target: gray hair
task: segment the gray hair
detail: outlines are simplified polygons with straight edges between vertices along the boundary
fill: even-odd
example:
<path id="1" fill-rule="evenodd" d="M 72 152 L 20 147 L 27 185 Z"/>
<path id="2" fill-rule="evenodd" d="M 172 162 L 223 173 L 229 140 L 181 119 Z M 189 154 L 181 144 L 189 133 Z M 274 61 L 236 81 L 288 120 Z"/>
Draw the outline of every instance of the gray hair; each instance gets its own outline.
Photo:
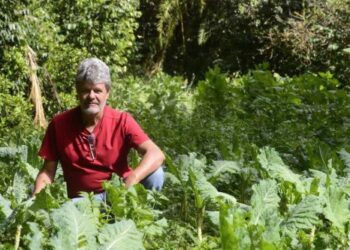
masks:
<path id="1" fill-rule="evenodd" d="M 109 91 L 111 87 L 111 81 L 110 72 L 109 68 L 104 62 L 97 58 L 90 58 L 83 60 L 80 64 L 77 71 L 76 78 L 76 87 L 78 88 L 80 84 L 82 84 L 86 82 L 93 83 L 93 84 L 104 83 L 106 87 L 107 91 Z"/>

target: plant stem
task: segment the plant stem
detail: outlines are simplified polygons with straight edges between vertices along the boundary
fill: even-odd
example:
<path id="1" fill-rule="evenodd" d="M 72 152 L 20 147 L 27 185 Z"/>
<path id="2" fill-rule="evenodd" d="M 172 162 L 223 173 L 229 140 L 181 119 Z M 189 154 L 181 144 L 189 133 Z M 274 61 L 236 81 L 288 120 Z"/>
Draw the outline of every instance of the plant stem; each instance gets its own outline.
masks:
<path id="1" fill-rule="evenodd" d="M 187 221 L 188 215 L 188 206 L 187 193 L 185 192 L 183 197 L 182 204 L 182 214 L 184 221 Z"/>
<path id="2" fill-rule="evenodd" d="M 15 243 L 14 250 L 17 250 L 19 248 L 21 233 L 22 227 L 23 226 L 19 225 L 17 227 L 15 238 Z"/>
<path id="3" fill-rule="evenodd" d="M 309 244 L 310 250 L 312 247 L 315 236 L 315 232 L 316 228 L 314 225 L 314 228 L 313 226 L 310 234 Z"/>
<path id="4" fill-rule="evenodd" d="M 204 215 L 205 210 L 205 206 L 202 207 L 198 209 L 197 210 L 197 233 L 199 242 L 203 241 L 202 240 L 202 230 Z"/>

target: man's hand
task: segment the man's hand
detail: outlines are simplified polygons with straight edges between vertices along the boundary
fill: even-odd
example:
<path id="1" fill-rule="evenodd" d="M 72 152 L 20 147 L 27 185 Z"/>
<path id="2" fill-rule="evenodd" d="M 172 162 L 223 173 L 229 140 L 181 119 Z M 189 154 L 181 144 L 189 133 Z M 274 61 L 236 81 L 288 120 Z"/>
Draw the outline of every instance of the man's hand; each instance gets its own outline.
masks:
<path id="1" fill-rule="evenodd" d="M 51 184 L 54 180 L 55 175 L 57 167 L 57 162 L 55 161 L 49 161 L 45 160 L 43 167 L 40 171 L 37 177 L 35 182 L 35 186 L 33 191 L 32 196 L 34 196 L 42 190 L 47 184 Z"/>
<path id="2" fill-rule="evenodd" d="M 146 177 L 158 169 L 164 161 L 165 157 L 163 153 L 155 143 L 151 140 L 147 140 L 138 146 L 137 151 L 142 155 L 142 159 L 138 166 L 132 172 L 125 180 L 125 187 L 128 188 L 138 183 L 144 179 Z"/>
<path id="3" fill-rule="evenodd" d="M 138 179 L 134 171 L 133 170 L 131 174 L 129 174 L 129 175 L 125 180 L 125 188 L 127 188 L 127 189 L 132 186 L 140 182 L 141 180 Z"/>

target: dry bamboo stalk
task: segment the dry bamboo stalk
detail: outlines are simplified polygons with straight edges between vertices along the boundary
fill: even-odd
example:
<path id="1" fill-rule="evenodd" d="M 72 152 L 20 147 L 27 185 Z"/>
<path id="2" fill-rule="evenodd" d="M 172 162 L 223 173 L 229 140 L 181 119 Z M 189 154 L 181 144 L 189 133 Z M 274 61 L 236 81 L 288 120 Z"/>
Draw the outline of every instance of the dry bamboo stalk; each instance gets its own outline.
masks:
<path id="1" fill-rule="evenodd" d="M 45 128 L 47 127 L 47 121 L 45 117 L 42 100 L 40 85 L 39 79 L 38 79 L 36 71 L 37 71 L 37 65 L 35 59 L 35 52 L 29 47 L 31 46 L 27 46 L 28 51 L 27 54 L 27 61 L 30 72 L 29 79 L 30 77 L 31 87 L 30 98 L 32 101 L 34 105 L 35 109 L 35 113 L 34 124 Z"/>

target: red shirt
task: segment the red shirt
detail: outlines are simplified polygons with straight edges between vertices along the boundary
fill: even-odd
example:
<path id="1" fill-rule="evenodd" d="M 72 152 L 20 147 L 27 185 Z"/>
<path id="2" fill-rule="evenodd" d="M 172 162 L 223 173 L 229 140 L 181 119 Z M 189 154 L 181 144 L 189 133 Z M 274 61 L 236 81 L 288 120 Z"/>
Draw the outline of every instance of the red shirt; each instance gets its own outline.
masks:
<path id="1" fill-rule="evenodd" d="M 63 170 L 64 178 L 67 184 L 68 195 L 70 198 L 77 197 L 81 191 L 98 193 L 103 191 L 102 186 L 102 182 L 109 179 L 113 172 L 124 178 L 128 176 L 132 170 L 128 165 L 127 160 L 128 153 L 132 147 L 135 148 L 150 138 L 144 132 L 133 118 L 128 113 L 115 110 L 105 105 L 103 116 L 92 132 L 95 136 L 95 159 L 92 157 L 87 138 L 90 134 L 82 124 L 82 118 L 80 108 L 78 107 L 59 114 L 53 118 L 48 127 L 39 152 L 39 155 L 46 160 L 53 161 L 60 161 Z"/>

